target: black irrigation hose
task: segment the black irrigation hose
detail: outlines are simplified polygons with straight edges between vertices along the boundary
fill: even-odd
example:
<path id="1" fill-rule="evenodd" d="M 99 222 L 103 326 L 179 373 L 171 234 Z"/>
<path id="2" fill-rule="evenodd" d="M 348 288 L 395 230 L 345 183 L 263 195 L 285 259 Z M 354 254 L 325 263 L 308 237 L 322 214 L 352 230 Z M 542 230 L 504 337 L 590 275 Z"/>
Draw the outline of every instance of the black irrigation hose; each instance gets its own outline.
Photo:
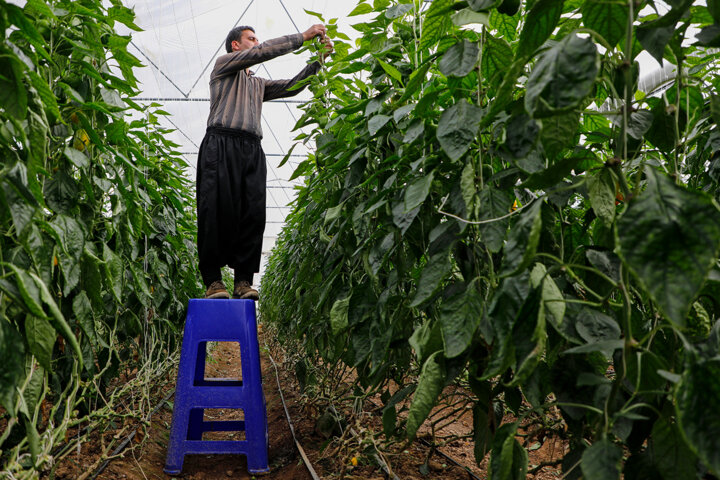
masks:
<path id="1" fill-rule="evenodd" d="M 273 365 L 281 401 L 283 406 L 290 430 L 298 450 L 306 467 L 313 478 L 313 480 L 321 480 L 315 471 L 303 448 L 296 437 L 294 426 L 291 420 L 283 395 L 279 377 L 277 365 L 268 351 L 268 357 Z"/>
<path id="2" fill-rule="evenodd" d="M 457 460 L 451 456 L 443 452 L 426 440 L 421 438 L 416 439 L 424 445 L 432 449 L 441 456 L 456 466 L 463 468 L 473 479 L 478 480 L 483 480 L 473 473 L 467 466 L 463 465 Z M 368 398 L 369 399 L 365 399 L 374 406 L 377 411 L 383 407 L 377 405 L 376 403 Z"/>
<path id="3" fill-rule="evenodd" d="M 110 457 L 104 461 L 90 478 L 90 480 L 95 480 L 107 467 L 113 458 L 114 457 L 123 451 L 135 436 L 139 427 L 130 433 L 128 437 L 111 453 Z M 164 405 L 175 392 L 173 387 L 168 393 L 148 415 L 145 421 L 149 421 L 154 414 Z"/>
<path id="4" fill-rule="evenodd" d="M 462 468 L 473 478 L 477 480 L 482 480 L 477 476 L 466 466 L 461 464 L 455 459 L 449 455 L 436 448 L 435 449 L 431 443 L 424 439 L 419 439 L 419 441 L 429 448 L 434 448 L 435 452 L 439 454 L 453 464 Z"/>
<path id="5" fill-rule="evenodd" d="M 294 428 L 287 408 L 284 399 L 278 373 L 278 367 L 269 352 L 268 356 L 275 370 L 275 374 L 281 401 L 284 409 L 291 433 L 306 466 L 315 480 L 320 480 L 307 458 L 303 449 L 296 437 Z M 456 466 L 463 468 L 474 480 L 482 480 L 470 470 L 467 466 L 463 465 L 449 455 L 436 448 L 430 443 L 423 439 L 418 439 L 421 443 L 430 448 L 434 448 L 437 453 Z M 381 458 L 376 455 L 375 457 L 383 470 L 389 477 L 391 474 L 389 468 Z M 372 403 L 378 410 L 380 407 L 368 398 L 368 402 Z M 395 479 L 399 479 L 396 475 L 392 474 Z M 353 432 L 352 433 L 354 437 L 358 435 Z"/>

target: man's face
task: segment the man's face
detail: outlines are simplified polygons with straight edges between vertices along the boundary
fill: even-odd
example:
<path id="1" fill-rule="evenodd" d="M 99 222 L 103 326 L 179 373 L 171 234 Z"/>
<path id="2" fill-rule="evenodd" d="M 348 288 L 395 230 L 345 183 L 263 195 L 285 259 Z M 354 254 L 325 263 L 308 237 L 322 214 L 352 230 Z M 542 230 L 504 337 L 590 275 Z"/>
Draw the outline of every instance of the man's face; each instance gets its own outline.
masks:
<path id="1" fill-rule="evenodd" d="M 250 30 L 244 30 L 241 35 L 240 39 L 232 42 L 232 51 L 246 50 L 254 47 L 260 43 L 256 36 L 254 32 Z"/>

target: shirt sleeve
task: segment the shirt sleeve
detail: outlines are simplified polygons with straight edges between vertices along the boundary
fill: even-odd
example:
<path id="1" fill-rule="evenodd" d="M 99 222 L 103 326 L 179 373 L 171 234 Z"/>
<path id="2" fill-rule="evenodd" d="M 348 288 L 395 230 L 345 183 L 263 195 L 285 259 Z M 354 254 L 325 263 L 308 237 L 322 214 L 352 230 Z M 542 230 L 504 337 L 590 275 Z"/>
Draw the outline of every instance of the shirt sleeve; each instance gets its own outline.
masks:
<path id="1" fill-rule="evenodd" d="M 300 33 L 268 40 L 250 49 L 232 52 L 221 56 L 217 59 L 211 75 L 211 81 L 215 78 L 227 75 L 232 74 L 268 60 L 288 53 L 299 48 L 303 43 L 303 35 Z"/>
<path id="2" fill-rule="evenodd" d="M 288 90 L 301 81 L 312 75 L 317 74 L 321 67 L 320 62 L 313 62 L 305 67 L 304 69 L 291 79 L 277 80 L 265 80 L 265 88 L 263 101 L 274 100 L 272 99 L 291 97 L 296 95 L 302 91 L 304 87 L 293 90 Z"/>

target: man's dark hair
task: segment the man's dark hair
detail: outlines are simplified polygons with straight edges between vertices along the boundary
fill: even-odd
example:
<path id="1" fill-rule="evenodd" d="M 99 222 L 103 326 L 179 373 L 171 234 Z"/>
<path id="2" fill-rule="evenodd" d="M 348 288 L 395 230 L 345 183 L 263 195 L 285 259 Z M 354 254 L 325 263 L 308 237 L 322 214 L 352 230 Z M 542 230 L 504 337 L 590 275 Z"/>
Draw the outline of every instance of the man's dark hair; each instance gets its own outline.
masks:
<path id="1" fill-rule="evenodd" d="M 226 52 L 229 53 L 232 51 L 232 42 L 237 40 L 238 42 L 241 38 L 242 32 L 246 30 L 251 30 L 254 34 L 255 32 L 254 28 L 249 26 L 239 26 L 232 29 L 227 36 L 225 43 L 226 48 Z"/>

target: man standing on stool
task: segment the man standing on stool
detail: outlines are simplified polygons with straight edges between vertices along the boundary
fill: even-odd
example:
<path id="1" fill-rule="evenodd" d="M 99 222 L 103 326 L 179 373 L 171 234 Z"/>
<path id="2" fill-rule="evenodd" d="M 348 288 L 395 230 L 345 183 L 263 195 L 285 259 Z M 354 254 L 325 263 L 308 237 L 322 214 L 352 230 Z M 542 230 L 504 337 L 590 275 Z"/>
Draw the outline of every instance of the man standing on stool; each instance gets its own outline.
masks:
<path id="1" fill-rule="evenodd" d="M 261 146 L 261 109 L 264 101 L 297 95 L 302 89 L 288 91 L 292 86 L 320 70 L 320 64 L 315 62 L 307 66 L 294 78 L 286 80 L 269 80 L 254 76 L 249 67 L 298 49 L 304 42 L 318 36 L 322 38 L 326 46 L 325 58 L 332 52 L 332 43 L 325 37 L 326 29 L 324 25 L 316 24 L 303 33 L 285 36 L 259 43 L 253 27 L 239 26 L 230 31 L 226 40 L 226 54 L 218 58 L 211 74 L 210 85 L 211 104 L 207 131 L 199 150 L 196 193 L 197 199 L 199 267 L 206 289 L 205 298 L 230 298 L 229 294 L 222 281 L 221 268 L 226 265 L 234 269 L 234 285 L 233 298 L 258 300 L 258 293 L 252 286 L 254 273 L 259 271 L 265 222 L 266 182 L 266 158 Z"/>

